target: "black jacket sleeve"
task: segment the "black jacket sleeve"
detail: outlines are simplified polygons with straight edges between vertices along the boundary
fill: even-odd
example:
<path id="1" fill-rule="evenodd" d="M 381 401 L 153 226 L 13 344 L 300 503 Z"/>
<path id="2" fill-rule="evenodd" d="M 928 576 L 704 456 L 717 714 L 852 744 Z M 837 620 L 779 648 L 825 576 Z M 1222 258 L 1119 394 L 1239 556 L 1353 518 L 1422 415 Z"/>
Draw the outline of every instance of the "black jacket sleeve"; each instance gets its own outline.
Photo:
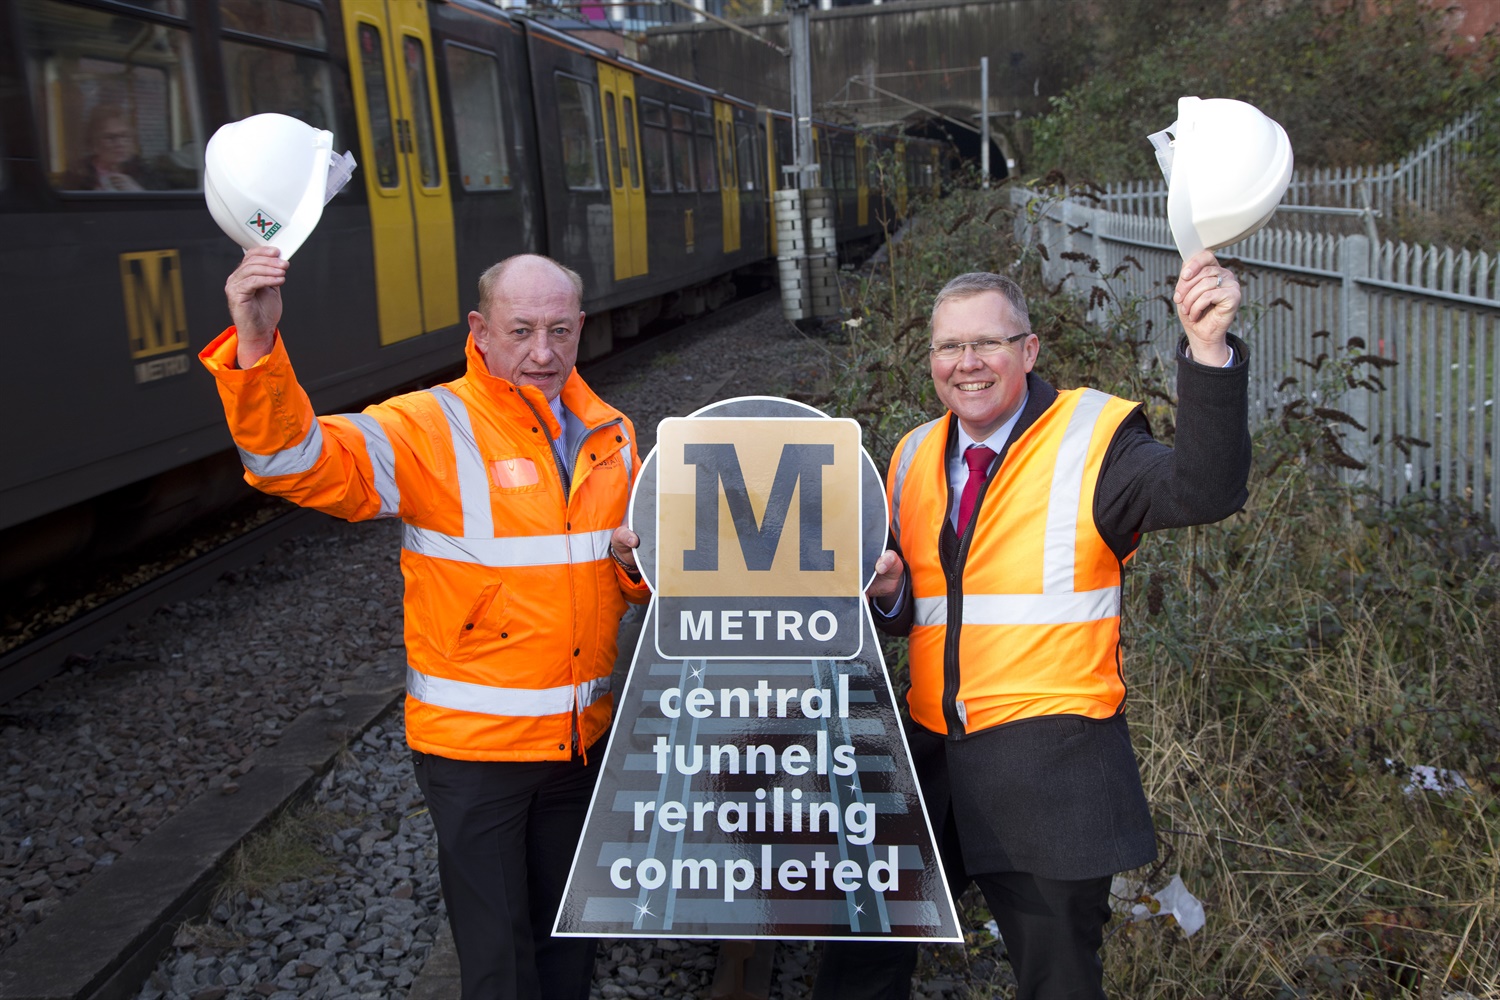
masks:
<path id="1" fill-rule="evenodd" d="M 1236 363 L 1229 368 L 1211 368 L 1189 360 L 1184 354 L 1185 340 L 1179 344 L 1177 425 L 1175 448 L 1156 442 L 1144 415 L 1138 410 L 1120 427 L 1106 454 L 1094 503 L 1095 521 L 1106 541 L 1122 559 L 1134 549 L 1142 532 L 1215 522 L 1240 510 L 1248 497 L 1247 485 L 1251 462 L 1251 445 L 1248 427 L 1248 350 L 1242 339 L 1229 337 Z"/>

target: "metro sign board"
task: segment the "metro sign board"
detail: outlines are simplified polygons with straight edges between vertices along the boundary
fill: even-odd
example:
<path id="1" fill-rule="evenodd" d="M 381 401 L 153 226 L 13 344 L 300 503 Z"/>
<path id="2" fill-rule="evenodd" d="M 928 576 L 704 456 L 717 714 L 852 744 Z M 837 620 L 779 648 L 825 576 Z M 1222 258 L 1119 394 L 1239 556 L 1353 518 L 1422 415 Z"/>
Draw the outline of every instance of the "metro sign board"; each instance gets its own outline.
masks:
<path id="1" fill-rule="evenodd" d="M 661 657 L 712 659 L 847 659 L 859 655 L 863 638 L 860 616 L 862 581 L 863 454 L 858 425 L 849 419 L 760 417 L 739 419 L 668 418 L 659 427 L 656 453 L 657 485 L 656 646 Z"/>
<path id="2" fill-rule="evenodd" d="M 616 715 L 553 933 L 560 936 L 708 938 L 963 940 L 962 933 L 924 806 L 890 680 L 862 593 L 888 537 L 888 514 L 879 472 L 861 447 L 858 427 L 791 400 L 743 396 L 710 405 L 687 419 L 664 421 L 635 482 L 628 522 L 640 537 L 636 561 L 654 591 L 623 687 L 614 691 Z"/>

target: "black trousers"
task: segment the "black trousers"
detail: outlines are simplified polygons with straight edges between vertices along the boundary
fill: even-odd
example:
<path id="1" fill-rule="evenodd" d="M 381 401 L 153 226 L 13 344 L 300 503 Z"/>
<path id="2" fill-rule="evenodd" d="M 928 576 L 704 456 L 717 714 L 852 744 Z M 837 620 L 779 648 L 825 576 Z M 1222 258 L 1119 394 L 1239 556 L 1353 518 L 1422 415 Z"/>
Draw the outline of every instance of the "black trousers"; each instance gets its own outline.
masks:
<path id="1" fill-rule="evenodd" d="M 1099 955 L 1104 927 L 1111 915 L 1107 899 L 1111 878 L 1074 881 L 1045 879 L 1025 873 L 1014 872 L 974 876 L 999 927 L 1018 982 L 1017 1000 L 1098 1000 L 1105 997 L 1102 985 L 1102 962 Z M 917 959 L 917 944 L 904 942 L 832 941 L 825 943 L 812 1000 L 907 1000 Z"/>
<path id="2" fill-rule="evenodd" d="M 601 754 L 565 762 L 481 762 L 457 760 L 413 751 L 414 770 L 437 832 L 440 881 L 459 958 L 463 1000 L 588 1000 L 598 941 L 585 938 L 554 938 L 550 935 L 598 774 Z"/>
<path id="3" fill-rule="evenodd" d="M 1100 955 L 1104 927 L 1109 919 L 1109 876 L 1075 881 L 1048 879 L 1022 872 L 967 873 L 953 816 L 945 748 L 942 739 L 909 725 L 908 740 L 949 885 L 955 902 L 971 881 L 978 884 L 997 923 L 1018 982 L 1017 1000 L 1101 1000 L 1104 996 Z M 918 949 L 915 943 L 870 941 L 829 941 L 824 946 L 812 1000 L 908 1000 Z"/>

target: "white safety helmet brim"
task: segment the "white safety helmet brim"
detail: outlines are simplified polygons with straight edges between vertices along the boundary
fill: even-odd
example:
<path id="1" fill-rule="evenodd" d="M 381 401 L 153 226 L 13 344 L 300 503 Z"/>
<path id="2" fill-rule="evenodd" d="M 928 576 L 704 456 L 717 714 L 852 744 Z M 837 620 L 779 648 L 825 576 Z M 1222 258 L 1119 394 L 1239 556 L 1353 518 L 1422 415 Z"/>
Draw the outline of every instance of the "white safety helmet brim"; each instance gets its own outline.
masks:
<path id="1" fill-rule="evenodd" d="M 319 222 L 325 201 L 333 135 L 289 116 L 268 113 L 227 124 L 218 129 L 205 148 L 205 200 L 212 216 L 228 236 L 243 248 L 271 245 L 280 248 L 282 258 L 289 258 L 300 248 Z"/>
<path id="2" fill-rule="evenodd" d="M 1205 249 L 1216 250 L 1246 238 L 1268 223 L 1289 186 L 1293 169 L 1292 146 L 1283 128 L 1251 105 L 1235 100 L 1182 97 L 1177 122 L 1151 137 L 1168 184 L 1168 220 L 1183 260 Z M 1170 146 L 1165 143 L 1165 132 L 1173 136 Z"/>

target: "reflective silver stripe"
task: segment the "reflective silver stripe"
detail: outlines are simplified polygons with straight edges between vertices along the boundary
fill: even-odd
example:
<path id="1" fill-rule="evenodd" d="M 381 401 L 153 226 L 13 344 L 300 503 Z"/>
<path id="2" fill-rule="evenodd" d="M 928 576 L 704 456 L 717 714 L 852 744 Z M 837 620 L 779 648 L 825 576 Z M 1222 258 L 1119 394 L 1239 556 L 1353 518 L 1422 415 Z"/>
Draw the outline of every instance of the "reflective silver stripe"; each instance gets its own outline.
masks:
<path id="1" fill-rule="evenodd" d="M 458 537 L 407 524 L 404 530 L 403 548 L 419 555 L 498 568 L 552 565 L 581 564 L 609 558 L 610 529 L 570 534 L 498 537 L 493 538 Z"/>
<path id="2" fill-rule="evenodd" d="M 579 709 L 586 708 L 609 692 L 611 679 L 607 676 L 579 684 L 537 689 L 498 687 L 426 675 L 408 665 L 406 690 L 410 697 L 425 704 L 456 710 L 499 716 L 537 717 L 572 713 L 576 698 Z"/>
<path id="3" fill-rule="evenodd" d="M 245 468 L 256 476 L 267 477 L 298 474 L 309 471 L 317 462 L 322 452 L 323 438 L 320 424 L 315 418 L 310 430 L 300 443 L 267 455 L 250 452 L 242 448 L 237 448 Z"/>
<path id="4" fill-rule="evenodd" d="M 898 458 L 894 478 L 892 511 L 891 509 L 892 530 L 899 541 L 900 532 L 900 505 L 905 479 L 919 447 L 939 424 L 943 422 L 944 418 L 938 418 L 913 430 L 907 438 Z"/>
<path id="5" fill-rule="evenodd" d="M 946 595 L 937 597 L 919 597 L 914 600 L 914 625 L 945 625 L 947 621 L 946 607 L 947 601 Z"/>
<path id="6" fill-rule="evenodd" d="M 611 689 L 612 676 L 604 676 L 577 685 L 578 702 L 580 709 L 588 707 L 609 693 Z"/>
<path id="7" fill-rule="evenodd" d="M 1119 616 L 1120 587 L 1110 587 L 1091 591 L 1056 594 L 965 594 L 963 600 L 963 623 L 965 627 L 978 625 L 1015 626 L 1069 624 L 1104 620 Z M 926 597 L 915 600 L 915 625 L 947 625 L 947 597 Z"/>
<path id="8" fill-rule="evenodd" d="M 457 466 L 458 484 L 463 516 L 464 535 L 468 540 L 493 538 L 495 533 L 490 503 L 489 481 L 465 404 L 451 391 L 442 386 L 430 390 L 440 404 L 448 422 Z"/>
<path id="9" fill-rule="evenodd" d="M 1068 421 L 1055 462 L 1051 484 L 1044 541 L 1042 588 L 1044 594 L 1066 594 L 1074 590 L 1078 517 L 1088 451 L 1096 424 L 1110 396 L 1096 390 L 1085 389 Z"/>
<path id="10" fill-rule="evenodd" d="M 622 454 L 627 480 L 627 488 L 632 484 L 632 472 L 633 470 L 631 452 L 631 442 L 628 435 L 621 433 L 624 441 L 622 450 Z"/>
<path id="11" fill-rule="evenodd" d="M 375 516 L 380 518 L 398 516 L 400 504 L 400 494 L 395 475 L 395 464 L 393 448 L 383 429 L 375 418 L 366 414 L 343 414 L 361 433 L 372 468 L 375 488 L 381 502 L 380 512 Z"/>

